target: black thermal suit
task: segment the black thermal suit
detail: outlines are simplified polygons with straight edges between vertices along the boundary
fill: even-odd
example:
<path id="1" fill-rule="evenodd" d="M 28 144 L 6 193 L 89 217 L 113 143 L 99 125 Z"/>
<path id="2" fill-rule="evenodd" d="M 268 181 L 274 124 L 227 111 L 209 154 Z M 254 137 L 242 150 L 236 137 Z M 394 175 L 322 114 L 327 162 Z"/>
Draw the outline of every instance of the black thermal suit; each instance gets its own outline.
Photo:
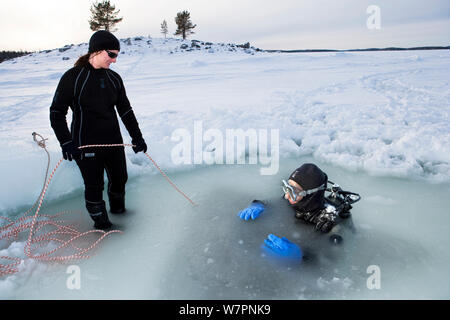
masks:
<path id="1" fill-rule="evenodd" d="M 119 74 L 109 69 L 96 69 L 90 63 L 83 67 L 74 67 L 65 72 L 59 83 L 50 108 L 50 117 L 51 125 L 61 146 L 71 141 L 76 147 L 95 144 L 122 144 L 123 141 L 115 108 L 131 137 L 133 141 L 138 141 L 142 136 L 139 126 L 126 94 L 123 82 Z M 127 178 L 127 173 L 124 147 L 99 147 L 83 149 L 81 159 L 76 160 L 84 180 L 86 205 L 90 203 L 98 203 L 103 201 L 104 175 L 105 169 L 108 177 L 108 194 L 124 195 Z M 70 131 L 67 126 L 66 117 L 69 106 L 73 113 Z"/>

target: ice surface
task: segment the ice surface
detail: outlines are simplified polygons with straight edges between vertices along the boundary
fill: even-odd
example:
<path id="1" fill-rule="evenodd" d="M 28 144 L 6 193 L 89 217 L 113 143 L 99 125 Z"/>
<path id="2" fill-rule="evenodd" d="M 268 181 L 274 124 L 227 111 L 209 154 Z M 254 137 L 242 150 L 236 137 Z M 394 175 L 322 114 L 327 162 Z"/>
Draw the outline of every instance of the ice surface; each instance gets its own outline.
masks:
<path id="1" fill-rule="evenodd" d="M 103 242 L 91 260 L 74 262 L 82 271 L 82 290 L 67 290 L 66 265 L 50 265 L 25 259 L 18 274 L 0 279 L 0 297 L 11 298 L 308 298 L 448 298 L 449 226 L 448 210 L 445 201 L 450 190 L 449 51 L 383 52 L 284 54 L 240 50 L 229 51 L 232 47 L 213 43 L 212 48 L 187 52 L 180 49 L 182 41 L 144 38 L 139 41 L 131 40 L 130 46 L 123 43 L 123 53 L 112 68 L 121 74 L 151 155 L 200 206 L 193 208 L 165 182 L 148 159 L 127 149 L 130 181 L 127 186 L 128 216 L 112 218 L 124 234 L 114 234 Z M 30 207 L 41 191 L 47 155 L 31 140 L 33 130 L 46 137 L 53 167 L 61 156 L 59 145 L 50 127 L 48 109 L 59 78 L 87 48 L 85 43 L 63 52 L 56 50 L 35 54 L 0 63 L 0 176 L 0 213 L 4 216 L 13 218 Z M 205 129 L 280 129 L 280 171 L 272 176 L 260 176 L 258 165 L 215 166 L 174 164 L 170 153 L 176 144 L 170 137 L 176 129 L 183 128 L 192 133 L 199 120 Z M 364 196 L 354 207 L 353 218 L 342 225 L 343 244 L 339 247 L 330 246 L 328 239 L 294 219 L 291 211 L 279 197 L 279 182 L 303 161 L 312 161 L 324 168 L 331 180 Z M 65 209 L 84 211 L 81 177 L 75 164 L 64 161 L 49 188 L 44 211 L 51 214 Z M 269 233 L 285 236 L 299 244 L 309 255 L 300 266 L 281 265 L 264 255 L 259 246 Z M 255 198 L 269 199 L 272 206 L 257 221 L 241 222 L 236 214 Z M 366 284 L 370 264 L 381 268 L 381 290 L 368 290 Z M 23 258 L 23 240 L 11 244 L 0 241 L 0 255 L 13 255 Z M 85 212 L 79 216 L 86 231 L 92 226 Z M 129 141 L 127 131 L 122 128 L 125 142 Z"/>
<path id="2" fill-rule="evenodd" d="M 261 177 L 257 166 L 243 165 L 216 166 L 172 174 L 172 179 L 199 205 L 195 208 L 181 196 L 159 175 L 144 175 L 130 180 L 127 191 L 127 205 L 129 210 L 125 216 L 111 215 L 111 220 L 124 234 L 111 236 L 100 245 L 91 259 L 63 264 L 51 264 L 35 263 L 23 269 L 34 276 L 25 277 L 22 273 L 1 280 L 0 294 L 3 298 L 122 299 L 383 299 L 449 298 L 448 267 L 450 263 L 448 229 L 450 219 L 443 200 L 450 190 L 450 185 L 426 185 L 417 181 L 360 175 L 356 176 L 353 172 L 307 158 L 283 160 L 279 175 Z M 281 197 L 280 179 L 284 178 L 300 163 L 314 161 L 334 180 L 339 182 L 343 188 L 360 193 L 364 199 L 354 205 L 350 219 L 344 221 L 329 234 L 316 233 L 310 225 L 295 219 L 292 210 Z M 284 236 L 298 244 L 306 254 L 302 264 L 282 263 L 267 255 L 261 246 L 268 233 Z M 256 221 L 242 221 L 236 214 L 255 198 L 269 201 L 269 207 Z M 74 210 L 83 206 L 82 192 L 75 196 L 49 204 L 44 210 L 54 212 L 65 208 Z M 81 273 L 81 290 L 70 290 L 65 286 L 69 275 L 65 272 L 70 264 L 79 265 Z M 379 266 L 381 274 L 381 289 L 369 290 L 366 283 L 370 275 L 366 270 L 371 265 Z M 341 245 L 333 245 L 329 240 L 330 234 L 340 234 L 344 239 Z M 92 223 L 86 214 L 77 217 L 81 222 L 82 228 L 89 229 Z"/>

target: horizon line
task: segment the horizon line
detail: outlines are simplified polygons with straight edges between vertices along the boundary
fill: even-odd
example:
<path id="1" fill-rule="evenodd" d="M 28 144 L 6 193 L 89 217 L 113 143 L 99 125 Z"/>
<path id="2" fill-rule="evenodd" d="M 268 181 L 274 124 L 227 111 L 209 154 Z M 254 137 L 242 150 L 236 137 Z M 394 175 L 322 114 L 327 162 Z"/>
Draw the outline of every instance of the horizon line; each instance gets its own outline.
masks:
<path id="1" fill-rule="evenodd" d="M 369 51 L 397 51 L 420 50 L 433 50 L 450 49 L 450 45 L 446 46 L 441 46 L 431 45 L 411 47 L 398 47 L 394 46 L 384 47 L 359 48 L 345 49 L 323 49 L 325 48 L 317 49 L 264 49 L 255 47 L 250 45 L 252 48 L 260 50 L 260 51 L 269 52 L 293 53 L 300 52 L 346 52 Z M 77 44 L 67 44 L 62 47 L 58 47 L 51 49 L 45 49 L 28 51 L 23 49 L 17 50 L 4 50 L 0 51 L 1 52 L 12 52 L 35 53 L 40 53 L 40 52 L 56 50 L 70 46 L 74 46 Z M 145 36 L 132 36 L 134 37 L 122 38 L 118 39 L 121 41 L 125 41 L 129 39 L 147 37 Z M 170 37 L 171 38 L 153 38 L 156 39 L 172 39 L 182 41 L 189 41 L 188 39 L 182 39 Z M 245 45 L 246 43 L 242 44 L 219 42 L 214 43 L 217 44 L 224 44 Z M 193 39 L 191 41 L 202 42 L 211 42 Z M 76 45 L 86 44 L 86 42 L 83 42 Z M 250 44 L 249 40 L 246 42 Z"/>

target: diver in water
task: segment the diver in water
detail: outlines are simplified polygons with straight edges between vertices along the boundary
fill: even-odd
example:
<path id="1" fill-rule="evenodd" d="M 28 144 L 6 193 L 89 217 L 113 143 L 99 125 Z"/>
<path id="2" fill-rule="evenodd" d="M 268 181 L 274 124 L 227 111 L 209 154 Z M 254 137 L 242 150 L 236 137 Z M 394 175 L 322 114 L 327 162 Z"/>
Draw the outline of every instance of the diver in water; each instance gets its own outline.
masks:
<path id="1" fill-rule="evenodd" d="M 360 200 L 360 196 L 358 194 L 342 190 L 339 186 L 328 180 L 328 176 L 318 167 L 314 164 L 306 163 L 294 171 L 289 177 L 288 181 L 282 180 L 284 196 L 294 210 L 296 218 L 315 225 L 315 229 L 324 233 L 330 232 L 341 220 L 349 217 L 352 204 Z M 266 247 L 278 255 L 301 258 L 302 254 L 300 248 L 286 238 L 280 238 L 271 234 L 264 242 Z M 258 200 L 254 200 L 249 207 L 239 212 L 239 217 L 244 220 L 255 219 L 265 210 L 266 206 L 263 201 Z M 329 239 L 337 242 L 341 240 L 335 236 Z M 332 184 L 330 188 L 326 188 L 328 184 Z M 330 192 L 326 196 L 325 192 Z"/>

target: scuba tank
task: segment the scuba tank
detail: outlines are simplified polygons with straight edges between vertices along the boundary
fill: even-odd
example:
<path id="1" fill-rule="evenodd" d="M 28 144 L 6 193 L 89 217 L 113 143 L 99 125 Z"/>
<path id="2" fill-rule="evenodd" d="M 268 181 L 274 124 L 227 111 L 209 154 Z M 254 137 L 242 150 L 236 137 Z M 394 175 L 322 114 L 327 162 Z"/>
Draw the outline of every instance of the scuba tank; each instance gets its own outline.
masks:
<path id="1" fill-rule="evenodd" d="M 325 196 L 325 201 L 331 205 L 335 207 L 338 215 L 342 218 L 348 218 L 350 215 L 350 211 L 352 208 L 352 204 L 356 203 L 361 199 L 360 195 L 352 192 L 342 190 L 340 186 L 334 182 L 328 181 L 328 183 L 332 184 L 331 188 L 327 188 L 326 191 L 331 193 L 327 196 Z"/>
<path id="2" fill-rule="evenodd" d="M 338 217 L 345 219 L 351 216 L 350 211 L 354 203 L 358 202 L 361 198 L 359 194 L 343 190 L 339 185 L 331 181 L 326 182 L 332 185 L 330 188 L 326 188 L 325 191 L 330 193 L 324 196 L 325 207 L 314 212 L 306 212 L 296 211 L 295 217 L 306 221 L 315 224 L 315 229 L 324 233 L 328 233 L 338 222 Z"/>

